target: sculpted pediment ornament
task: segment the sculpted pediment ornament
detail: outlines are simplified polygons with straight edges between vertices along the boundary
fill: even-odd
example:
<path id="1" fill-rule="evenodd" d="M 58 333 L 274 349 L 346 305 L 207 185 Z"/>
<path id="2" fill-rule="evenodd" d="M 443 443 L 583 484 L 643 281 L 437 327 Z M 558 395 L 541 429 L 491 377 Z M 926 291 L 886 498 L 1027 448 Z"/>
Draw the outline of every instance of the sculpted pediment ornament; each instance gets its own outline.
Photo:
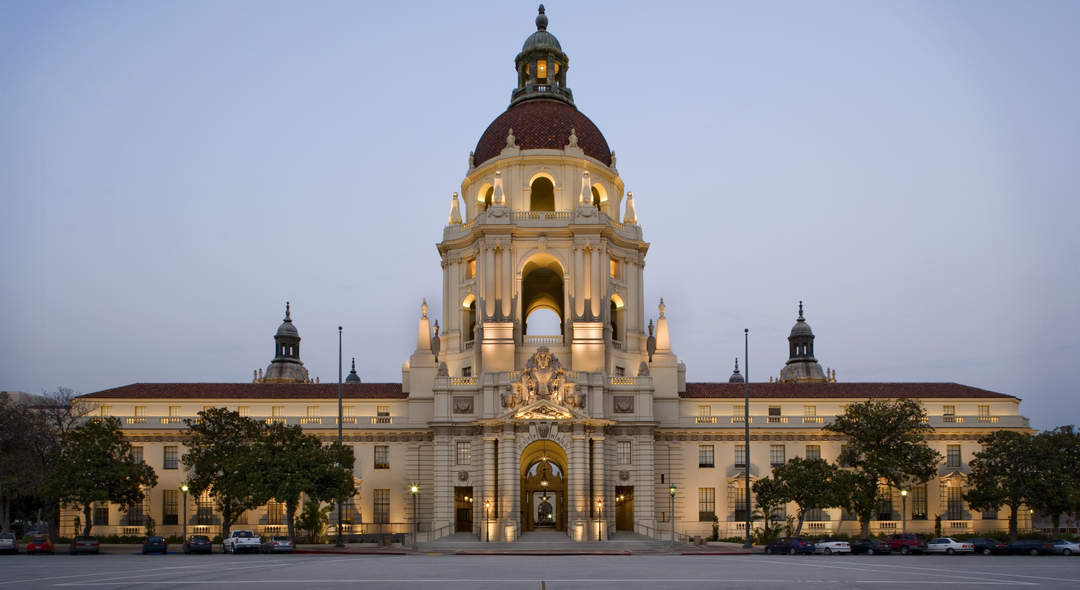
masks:
<path id="1" fill-rule="evenodd" d="M 573 416 L 573 410 L 584 408 L 586 398 L 577 394 L 574 383 L 567 382 L 566 376 L 557 357 L 546 347 L 541 346 L 528 361 L 518 380 L 511 384 L 511 392 L 502 395 L 502 406 L 510 410 L 518 410 L 514 415 L 518 418 L 523 411 L 540 412 L 534 417 L 540 419 L 557 416 L 555 419 L 567 419 Z"/>
<path id="2" fill-rule="evenodd" d="M 543 401 L 541 401 L 522 408 L 514 413 L 513 418 L 521 420 L 567 420 L 575 417 L 573 413 L 568 409 Z"/>

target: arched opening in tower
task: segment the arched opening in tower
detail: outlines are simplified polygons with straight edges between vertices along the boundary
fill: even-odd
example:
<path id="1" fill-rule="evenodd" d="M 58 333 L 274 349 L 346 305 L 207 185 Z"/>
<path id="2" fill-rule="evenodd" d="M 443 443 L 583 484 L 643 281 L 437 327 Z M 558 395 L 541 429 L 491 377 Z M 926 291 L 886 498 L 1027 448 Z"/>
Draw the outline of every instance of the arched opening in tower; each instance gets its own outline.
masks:
<path id="1" fill-rule="evenodd" d="M 530 207 L 530 211 L 555 211 L 555 201 L 554 186 L 551 180 L 545 177 L 541 176 L 534 180 L 531 186 Z"/>
<path id="2" fill-rule="evenodd" d="M 549 255 L 539 255 L 527 261 L 522 272 L 522 299 L 523 335 L 562 335 L 564 326 L 564 294 L 563 269 L 558 260 Z"/>

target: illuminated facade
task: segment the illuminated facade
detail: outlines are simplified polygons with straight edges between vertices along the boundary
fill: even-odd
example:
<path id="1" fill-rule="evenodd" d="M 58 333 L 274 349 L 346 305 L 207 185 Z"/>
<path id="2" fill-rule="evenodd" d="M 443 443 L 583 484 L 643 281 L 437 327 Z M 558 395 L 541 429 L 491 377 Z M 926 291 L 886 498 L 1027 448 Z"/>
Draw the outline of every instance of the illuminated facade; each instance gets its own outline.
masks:
<path id="1" fill-rule="evenodd" d="M 751 441 L 748 460 L 743 444 L 743 382 L 737 368 L 727 383 L 686 383 L 686 368 L 676 356 L 663 300 L 646 305 L 642 279 L 648 245 L 604 135 L 575 106 L 567 81 L 570 61 L 550 32 L 542 6 L 533 32 L 515 59 L 516 81 L 509 108 L 487 127 L 472 154 L 438 246 L 443 268 L 441 327 L 422 305 L 415 351 L 403 367 L 401 383 L 364 384 L 354 370 L 344 386 L 344 440 L 355 447 L 358 494 L 350 503 L 345 522 L 351 532 L 406 531 L 415 518 L 427 539 L 467 531 L 484 540 L 513 541 L 541 527 L 564 532 L 576 541 L 605 539 L 621 530 L 666 537 L 672 529 L 670 486 L 675 485 L 675 530 L 693 535 L 711 535 L 714 514 L 722 536 L 742 535 L 747 504 L 743 494 L 743 467 L 749 459 L 751 480 L 769 475 L 771 467 L 796 456 L 837 459 L 841 439 L 821 429 L 848 404 L 870 398 L 916 398 L 927 410 L 935 430 L 929 442 L 948 459 L 936 480 L 910 490 L 905 509 L 900 496 L 885 489 L 873 531 L 931 531 L 939 514 L 946 533 L 1004 528 L 1008 515 L 972 514 L 960 496 L 977 437 L 998 428 L 1029 429 L 1016 397 L 951 383 L 840 383 L 818 364 L 801 304 L 789 340 L 789 360 L 774 381 L 750 384 Z M 183 479 L 181 421 L 207 407 L 223 406 L 262 420 L 299 424 L 330 441 L 337 433 L 337 384 L 312 383 L 298 356 L 300 337 L 289 312 L 275 338 L 275 361 L 248 384 L 135 384 L 82 396 L 98 413 L 119 416 L 139 451 L 157 472 L 161 482 L 135 517 L 103 506 L 102 523 L 136 535 L 143 515 L 153 515 L 159 533 L 179 533 L 177 489 Z M 859 524 L 843 511 L 831 509 L 810 514 L 808 533 L 855 532 Z M 245 516 L 241 524 L 267 533 L 283 530 L 280 507 L 272 505 Z M 214 531 L 215 515 L 205 499 L 187 498 L 189 526 Z M 414 516 L 408 486 L 419 484 L 418 512 Z M 558 319 L 538 331 L 540 315 Z"/>

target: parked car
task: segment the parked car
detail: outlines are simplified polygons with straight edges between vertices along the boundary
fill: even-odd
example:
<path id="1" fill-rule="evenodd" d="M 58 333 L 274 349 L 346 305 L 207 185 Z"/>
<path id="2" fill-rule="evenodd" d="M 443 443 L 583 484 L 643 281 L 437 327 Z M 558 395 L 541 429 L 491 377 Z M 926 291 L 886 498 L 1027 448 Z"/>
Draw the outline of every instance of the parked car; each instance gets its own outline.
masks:
<path id="1" fill-rule="evenodd" d="M 164 537 L 158 536 L 149 536 L 144 542 L 142 548 L 142 554 L 154 553 L 159 552 L 163 555 L 167 554 L 167 543 Z"/>
<path id="2" fill-rule="evenodd" d="M 182 548 L 184 554 L 199 553 L 212 553 L 212 544 L 210 538 L 204 535 L 190 535 L 184 542 Z"/>
<path id="3" fill-rule="evenodd" d="M 898 551 L 905 556 L 912 553 L 923 553 L 926 551 L 927 543 L 926 537 L 920 534 L 904 533 L 899 533 L 891 535 L 888 542 L 892 551 Z"/>
<path id="4" fill-rule="evenodd" d="M 288 536 L 271 536 L 262 545 L 262 552 L 267 553 L 292 553 L 295 547 L 293 542 Z"/>
<path id="5" fill-rule="evenodd" d="M 1065 539 L 1055 539 L 1050 542 L 1055 553 L 1067 556 L 1076 554 L 1080 554 L 1080 543 L 1069 541 Z"/>
<path id="6" fill-rule="evenodd" d="M 873 539 L 862 539 L 850 543 L 851 552 L 854 554 L 865 554 L 869 555 L 882 554 L 891 554 L 891 548 L 887 542 Z"/>
<path id="7" fill-rule="evenodd" d="M 0 552 L 16 554 L 18 553 L 18 542 L 13 533 L 4 533 L 0 532 Z"/>
<path id="8" fill-rule="evenodd" d="M 814 551 L 814 543 L 801 538 L 782 538 L 766 546 L 764 550 L 766 554 L 812 554 Z"/>
<path id="9" fill-rule="evenodd" d="M 85 553 L 100 554 L 100 545 L 97 538 L 90 536 L 76 536 L 73 539 L 69 548 L 69 554 L 74 555 L 80 553 Z"/>
<path id="10" fill-rule="evenodd" d="M 827 555 L 834 554 L 851 553 L 851 547 L 849 543 L 850 542 L 831 539 L 825 539 L 814 542 L 814 553 L 817 554 L 821 553 Z"/>
<path id="11" fill-rule="evenodd" d="M 1054 548 L 1050 543 L 1039 540 L 1019 540 L 1009 544 L 1009 553 L 1014 554 L 1041 555 L 1049 555 L 1054 553 Z"/>
<path id="12" fill-rule="evenodd" d="M 50 554 L 54 553 L 54 546 L 46 535 L 34 535 L 26 545 L 26 550 L 27 554 L 42 553 L 46 553 Z"/>
<path id="13" fill-rule="evenodd" d="M 984 555 L 999 554 L 1004 554 L 1009 552 L 1009 545 L 987 538 L 973 538 L 966 541 L 973 545 L 974 553 L 980 553 Z"/>
<path id="14" fill-rule="evenodd" d="M 261 549 L 261 538 L 249 530 L 234 530 L 227 539 L 224 540 L 223 547 L 225 553 L 253 552 L 258 553 Z"/>
<path id="15" fill-rule="evenodd" d="M 973 553 L 974 549 L 973 545 L 969 542 L 963 541 L 959 541 L 950 537 L 942 537 L 931 539 L 927 544 L 926 553 L 942 553 L 950 555 L 962 553 Z"/>

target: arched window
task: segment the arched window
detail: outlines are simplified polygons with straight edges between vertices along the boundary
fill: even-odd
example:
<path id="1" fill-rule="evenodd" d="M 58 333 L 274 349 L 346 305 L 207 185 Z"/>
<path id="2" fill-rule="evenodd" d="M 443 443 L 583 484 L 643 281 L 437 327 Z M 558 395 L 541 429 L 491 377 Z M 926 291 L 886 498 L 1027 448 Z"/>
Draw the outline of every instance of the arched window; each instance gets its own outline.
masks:
<path id="1" fill-rule="evenodd" d="M 530 211 L 555 211 L 555 205 L 554 184 L 547 178 L 542 176 L 535 179 L 531 186 L 531 190 Z"/>
<path id="2" fill-rule="evenodd" d="M 600 193 L 594 185 L 591 189 L 593 205 L 599 209 L 601 206 L 601 197 Z"/>
<path id="3" fill-rule="evenodd" d="M 619 341 L 620 339 L 618 325 L 618 307 L 615 301 L 613 299 L 610 303 L 610 324 L 613 341 Z"/>
<path id="4" fill-rule="evenodd" d="M 492 205 L 493 193 L 493 187 L 488 187 L 485 192 L 483 200 L 484 204 L 484 208 L 490 207 Z"/>
<path id="5" fill-rule="evenodd" d="M 476 303 L 476 299 L 473 294 L 469 294 L 462 302 L 463 313 L 462 317 L 464 338 L 464 342 L 472 342 L 475 338 L 476 316 L 477 307 Z"/>

